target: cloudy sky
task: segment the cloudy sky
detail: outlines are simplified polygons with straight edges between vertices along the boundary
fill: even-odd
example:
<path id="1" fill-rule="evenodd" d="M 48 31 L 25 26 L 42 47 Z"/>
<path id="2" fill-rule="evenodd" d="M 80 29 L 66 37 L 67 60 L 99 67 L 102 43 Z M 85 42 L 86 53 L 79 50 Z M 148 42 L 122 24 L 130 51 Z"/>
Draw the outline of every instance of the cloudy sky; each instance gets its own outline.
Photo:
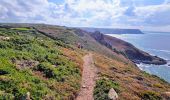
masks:
<path id="1" fill-rule="evenodd" d="M 45 23 L 50 24 L 70 26 L 90 27 L 94 27 L 123 28 L 139 28 L 143 30 L 166 31 L 170 31 L 170 0 L 0 0 L 0 22 L 7 23 L 5 22 L 12 23 L 10 22 L 25 23 Z"/>

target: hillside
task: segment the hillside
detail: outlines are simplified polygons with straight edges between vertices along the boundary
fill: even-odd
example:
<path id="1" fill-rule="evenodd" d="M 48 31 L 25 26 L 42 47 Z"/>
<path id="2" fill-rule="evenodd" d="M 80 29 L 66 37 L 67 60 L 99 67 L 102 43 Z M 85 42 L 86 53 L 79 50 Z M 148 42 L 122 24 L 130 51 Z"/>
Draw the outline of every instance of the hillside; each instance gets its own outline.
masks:
<path id="1" fill-rule="evenodd" d="M 88 32 L 93 32 L 98 31 L 105 34 L 144 34 L 141 30 L 137 29 L 126 29 L 112 28 L 95 28 L 81 27 L 83 28 L 79 28 Z"/>
<path id="2" fill-rule="evenodd" d="M 0 100 L 10 100 L 14 98 L 17 100 L 23 98 L 30 93 L 31 99 L 35 100 L 44 99 L 59 99 L 74 98 L 79 89 L 80 85 L 81 76 L 80 72 L 81 64 L 81 59 L 82 54 L 74 51 L 71 47 L 59 41 L 54 40 L 47 37 L 37 32 L 33 29 L 29 28 L 15 28 L 9 29 L 1 28 L 0 31 L 0 69 Z M 72 53 L 68 55 L 77 55 L 75 56 L 71 56 L 75 59 L 68 58 L 66 50 L 70 53 Z M 64 48 L 65 52 L 62 52 Z"/>
<path id="3" fill-rule="evenodd" d="M 97 32 L 93 32 L 95 33 L 91 33 L 91 36 L 96 40 L 103 45 L 104 45 L 110 49 L 116 52 L 124 54 L 126 56 L 134 62 L 137 63 L 155 64 L 158 65 L 166 64 L 167 62 L 163 59 L 156 56 L 153 56 L 141 50 L 140 50 L 131 44 L 122 40 L 121 40 L 117 38 L 102 34 L 103 33 Z"/>
<path id="4" fill-rule="evenodd" d="M 134 59 L 127 57 L 119 46 L 127 46 L 123 43 L 130 45 L 128 43 L 118 39 L 105 36 L 99 41 L 93 37 L 100 35 L 98 34 L 92 34 L 82 30 L 60 26 L 56 26 L 41 24 L 6 24 L 1 26 L 0 31 L 0 95 L 0 99 L 5 100 L 14 100 L 25 99 L 42 100 L 40 99 L 49 100 L 75 100 L 81 93 L 81 89 L 86 87 L 81 84 L 87 75 L 90 81 L 86 82 L 92 82 L 91 88 L 94 88 L 90 95 L 96 100 L 108 100 L 108 93 L 111 88 L 115 89 L 118 95 L 120 100 L 138 100 L 142 99 L 147 100 L 160 100 L 168 97 L 167 96 L 166 93 L 170 91 L 170 84 L 154 75 L 150 75 L 147 73 L 140 70 L 132 61 Z M 84 66 L 91 64 L 95 69 L 95 75 L 96 73 L 95 79 L 91 79 L 93 74 L 89 74 L 94 72 L 88 69 L 84 69 Z M 145 58 L 152 58 L 152 60 L 160 60 L 161 58 L 156 57 L 146 54 L 148 56 Z M 128 48 L 135 50 L 139 50 L 133 46 L 128 46 Z M 111 49 L 110 47 L 114 47 L 116 49 Z M 127 50 L 127 47 L 122 49 Z M 119 41 L 114 44 L 116 40 Z M 84 61 L 88 59 L 87 63 Z M 143 51 L 138 53 L 143 53 Z M 87 55 L 90 53 L 90 56 Z M 89 66 L 86 68 L 90 68 Z"/>

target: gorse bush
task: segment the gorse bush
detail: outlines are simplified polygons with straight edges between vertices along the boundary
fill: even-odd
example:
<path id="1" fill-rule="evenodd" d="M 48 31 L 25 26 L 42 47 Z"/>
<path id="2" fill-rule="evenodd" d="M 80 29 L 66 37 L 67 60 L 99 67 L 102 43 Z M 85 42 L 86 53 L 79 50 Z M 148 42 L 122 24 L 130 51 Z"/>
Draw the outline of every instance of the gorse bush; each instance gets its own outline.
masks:
<path id="1" fill-rule="evenodd" d="M 42 63 L 41 63 L 34 69 L 42 72 L 43 72 L 45 76 L 49 78 L 53 78 L 60 82 L 64 82 L 67 76 L 68 77 L 70 75 L 71 75 L 78 74 L 76 75 L 80 74 L 79 70 L 75 68 L 74 70 L 71 66 L 73 65 L 68 66 L 66 65 L 59 65 L 57 66 L 49 64 L 51 63 L 44 62 Z"/>
<path id="2" fill-rule="evenodd" d="M 160 94 L 153 91 L 145 91 L 141 93 L 141 96 L 143 100 L 162 100 L 162 98 Z"/>
<path id="3" fill-rule="evenodd" d="M 121 91 L 119 89 L 119 84 L 117 82 L 104 78 L 100 79 L 96 82 L 96 84 L 94 92 L 94 99 L 97 100 L 109 100 L 108 95 L 109 91 L 111 88 L 115 89 L 116 93 L 117 92 Z"/>
<path id="4" fill-rule="evenodd" d="M 56 76 L 55 71 L 54 73 L 55 69 L 56 68 L 52 67 L 53 66 L 48 63 L 42 63 L 40 64 L 36 67 L 36 70 L 43 72 L 46 76 L 46 77 L 51 78 L 55 78 Z"/>

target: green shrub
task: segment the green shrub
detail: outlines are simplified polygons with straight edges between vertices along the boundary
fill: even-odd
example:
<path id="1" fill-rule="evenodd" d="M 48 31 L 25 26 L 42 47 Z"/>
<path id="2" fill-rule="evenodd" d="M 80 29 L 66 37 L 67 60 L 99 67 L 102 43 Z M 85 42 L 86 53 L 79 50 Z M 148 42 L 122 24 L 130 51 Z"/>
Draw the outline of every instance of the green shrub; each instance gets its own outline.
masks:
<path id="1" fill-rule="evenodd" d="M 153 91 L 145 91 L 141 93 L 141 98 L 144 100 L 162 100 L 162 98 L 159 93 L 157 93 Z"/>
<path id="2" fill-rule="evenodd" d="M 13 44 L 9 43 L 11 42 L 4 41 L 0 41 L 0 48 L 3 49 L 12 48 Z"/>
<path id="3" fill-rule="evenodd" d="M 36 70 L 40 71 L 44 73 L 46 77 L 51 78 L 55 78 L 56 76 L 55 71 L 54 73 L 54 69 L 51 64 L 43 62 L 44 63 L 40 63 L 36 68 Z"/>
<path id="4" fill-rule="evenodd" d="M 9 93 L 5 93 L 0 91 L 0 100 L 13 100 L 14 99 L 14 95 Z"/>
<path id="5" fill-rule="evenodd" d="M 18 100 L 22 98 L 22 97 L 26 95 L 27 91 L 27 89 L 25 88 L 16 87 L 13 89 L 13 93 L 14 95 L 16 100 Z"/>
<path id="6" fill-rule="evenodd" d="M 10 29 L 22 31 L 28 31 L 32 29 L 28 27 L 19 27 L 17 28 L 12 28 Z"/>
<path id="7" fill-rule="evenodd" d="M 66 80 L 64 79 L 68 77 L 68 76 L 80 74 L 80 71 L 76 68 L 71 65 L 70 66 L 64 65 L 59 65 L 57 66 L 49 64 L 51 63 L 44 62 L 42 63 L 41 63 L 34 69 L 42 72 L 43 72 L 44 75 L 48 78 L 53 78 L 60 82 L 64 82 Z"/>
<path id="8" fill-rule="evenodd" d="M 108 79 L 103 78 L 99 80 L 96 82 L 96 84 L 94 92 L 94 99 L 97 100 L 109 100 L 108 95 L 108 93 L 111 88 L 115 89 L 116 93 L 117 92 L 121 91 L 119 89 L 119 84 L 118 83 Z"/>

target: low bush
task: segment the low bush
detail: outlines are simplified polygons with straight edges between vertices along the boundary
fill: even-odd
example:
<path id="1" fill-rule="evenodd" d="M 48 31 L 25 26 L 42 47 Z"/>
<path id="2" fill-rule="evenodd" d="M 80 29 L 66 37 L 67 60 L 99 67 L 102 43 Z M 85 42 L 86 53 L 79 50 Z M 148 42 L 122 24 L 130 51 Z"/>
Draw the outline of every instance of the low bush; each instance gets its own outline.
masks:
<path id="1" fill-rule="evenodd" d="M 152 91 L 145 91 L 141 93 L 141 98 L 144 100 L 162 100 L 162 98 L 159 93 Z"/>
<path id="2" fill-rule="evenodd" d="M 52 66 L 50 63 L 46 63 L 44 62 L 40 64 L 35 68 L 35 69 L 44 73 L 46 77 L 51 78 L 56 78 L 57 76 L 55 72 L 55 68 L 53 67 Z"/>
<path id="3" fill-rule="evenodd" d="M 0 100 L 13 100 L 14 99 L 14 95 L 9 93 L 5 93 L 1 91 L 0 92 Z"/>
<path id="4" fill-rule="evenodd" d="M 116 92 L 120 92 L 119 85 L 117 82 L 107 79 L 103 78 L 101 79 L 99 79 L 96 83 L 95 89 L 94 92 L 94 99 L 97 100 L 109 100 L 108 95 L 109 91 L 111 88 L 115 89 Z"/>

